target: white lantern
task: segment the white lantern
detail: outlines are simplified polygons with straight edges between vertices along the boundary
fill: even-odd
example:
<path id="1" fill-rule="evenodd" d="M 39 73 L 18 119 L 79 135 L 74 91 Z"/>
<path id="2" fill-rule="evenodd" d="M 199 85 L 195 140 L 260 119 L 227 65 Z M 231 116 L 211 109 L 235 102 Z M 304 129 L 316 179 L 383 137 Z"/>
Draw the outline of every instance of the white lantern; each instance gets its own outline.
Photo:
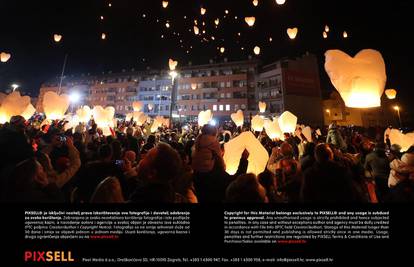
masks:
<path id="1" fill-rule="evenodd" d="M 204 8 L 200 8 L 200 11 L 201 15 L 205 15 L 206 11 L 206 9 Z"/>
<path id="2" fill-rule="evenodd" d="M 282 5 L 287 1 L 285 0 L 276 0 L 276 2 L 278 5 Z"/>
<path id="3" fill-rule="evenodd" d="M 226 172 L 231 175 L 234 175 L 237 171 L 242 153 L 246 150 L 249 152 L 248 162 L 247 173 L 252 173 L 258 175 L 264 171 L 267 165 L 268 159 L 269 161 L 269 156 L 266 150 L 260 142 L 255 137 L 250 131 L 246 131 L 241 134 L 235 138 L 224 144 L 224 148 L 225 152 L 223 157 L 226 167 Z"/>
<path id="4" fill-rule="evenodd" d="M 193 29 L 195 34 L 198 35 L 199 33 L 199 28 L 196 26 L 194 26 Z"/>
<path id="5" fill-rule="evenodd" d="M 325 32 L 327 32 L 327 34 L 330 30 L 329 26 L 327 25 L 325 25 Z"/>
<path id="6" fill-rule="evenodd" d="M 21 115 L 23 115 L 30 104 L 30 97 L 28 96 L 21 96 L 19 92 L 20 91 L 13 91 L 13 92 L 5 96 L 1 104 L 0 109 L 0 123 L 4 123 L 9 121 L 10 120 L 12 116 Z M 31 117 L 32 113 L 29 117 Z"/>
<path id="7" fill-rule="evenodd" d="M 327 32 L 324 31 L 323 33 L 323 37 L 325 40 L 328 36 Z"/>
<path id="8" fill-rule="evenodd" d="M 220 50 L 221 53 L 224 53 L 225 52 L 225 48 L 223 47 L 221 47 Z"/>
<path id="9" fill-rule="evenodd" d="M 399 152 L 404 152 L 408 150 L 411 146 L 414 146 L 414 132 L 404 134 L 400 131 L 396 129 L 389 129 L 389 128 L 385 131 L 384 136 L 384 143 L 386 140 L 386 136 L 388 133 L 391 144 L 397 144 L 401 147 L 401 151 Z"/>
<path id="10" fill-rule="evenodd" d="M 253 0 L 253 4 L 254 6 L 258 6 L 259 2 L 258 0 Z"/>
<path id="11" fill-rule="evenodd" d="M 192 83 L 191 85 L 191 89 L 194 90 L 198 89 L 197 88 L 197 84 L 196 83 Z"/>
<path id="12" fill-rule="evenodd" d="M 98 128 L 102 129 L 104 135 L 107 136 L 112 135 L 110 128 L 113 128 L 115 125 L 114 120 L 115 108 L 110 106 L 105 108 L 105 109 L 101 106 L 95 106 L 92 111 L 93 116 L 94 120 L 98 127 Z"/>
<path id="13" fill-rule="evenodd" d="M 381 106 L 380 98 L 384 91 L 386 80 L 386 73 L 384 60 L 378 51 L 370 49 L 361 50 L 354 58 L 339 50 L 330 50 L 325 53 L 325 69 L 329 76 L 333 85 L 340 94 L 347 107 L 361 108 L 376 107 Z"/>
<path id="14" fill-rule="evenodd" d="M 297 118 L 295 115 L 288 111 L 286 111 L 282 113 L 282 115 L 278 118 L 279 126 L 283 133 L 294 133 L 296 129 L 297 122 Z"/>
<path id="15" fill-rule="evenodd" d="M 261 50 L 259 46 L 255 46 L 253 52 L 254 50 L 254 54 L 256 55 L 259 55 Z"/>
<path id="16" fill-rule="evenodd" d="M 165 28 L 170 28 L 170 25 L 168 21 L 165 25 L 167 27 Z"/>
<path id="17" fill-rule="evenodd" d="M 68 108 L 70 104 L 70 100 L 69 96 L 65 94 L 59 95 L 55 92 L 51 91 L 49 91 L 44 94 L 43 101 L 43 109 L 46 116 L 49 120 L 58 120 L 64 118 L 64 115 Z"/>
<path id="18" fill-rule="evenodd" d="M 258 103 L 260 113 L 264 113 L 266 110 L 266 102 L 259 101 L 259 105 Z"/>
<path id="19" fill-rule="evenodd" d="M 81 108 L 79 108 L 76 112 L 76 114 L 78 118 L 79 122 L 85 123 L 85 124 L 89 122 L 91 118 L 92 114 L 92 111 L 89 106 L 86 105 Z"/>
<path id="20" fill-rule="evenodd" d="M 281 139 L 282 135 L 282 134 L 277 118 L 275 121 L 275 119 L 273 120 L 266 120 L 264 125 L 265 131 L 269 138 L 273 140 L 276 139 Z"/>
<path id="21" fill-rule="evenodd" d="M 169 59 L 169 68 L 172 72 L 173 71 L 175 70 L 177 65 L 178 65 L 178 62 L 173 60 L 174 59 Z"/>
<path id="22" fill-rule="evenodd" d="M 167 8 L 169 3 L 168 1 L 162 1 L 162 6 L 163 8 Z"/>
<path id="23" fill-rule="evenodd" d="M 264 126 L 264 122 L 263 118 L 258 115 L 257 115 L 253 117 L 251 121 L 251 128 L 256 132 L 260 132 L 262 131 Z"/>
<path id="24" fill-rule="evenodd" d="M 244 115 L 242 110 L 238 110 L 236 113 L 232 113 L 231 116 L 232 121 L 234 122 L 237 127 L 242 127 L 244 122 Z"/>
<path id="25" fill-rule="evenodd" d="M 298 28 L 294 27 L 296 28 L 289 28 L 287 29 L 287 33 L 290 39 L 292 39 L 292 40 L 296 38 L 298 32 Z"/>
<path id="26" fill-rule="evenodd" d="M 104 40 L 106 39 L 106 34 L 104 33 L 101 34 L 101 39 Z"/>
<path id="27" fill-rule="evenodd" d="M 140 101 L 134 101 L 133 104 L 133 110 L 136 111 L 141 111 L 143 107 L 143 103 Z"/>
<path id="28" fill-rule="evenodd" d="M 251 27 L 254 26 L 256 18 L 252 16 L 253 17 L 245 17 L 245 21 L 248 25 L 249 26 Z"/>
<path id="29" fill-rule="evenodd" d="M 397 91 L 394 89 L 389 89 L 385 90 L 385 93 L 388 99 L 395 99 L 397 94 Z"/>
<path id="30" fill-rule="evenodd" d="M 56 34 L 54 34 L 54 41 L 56 42 L 60 42 L 62 38 L 62 35 Z"/>
<path id="31" fill-rule="evenodd" d="M 148 110 L 151 111 L 153 110 L 154 106 L 152 103 L 149 103 L 148 106 Z"/>
<path id="32" fill-rule="evenodd" d="M 213 115 L 210 109 L 209 109 L 205 111 L 201 111 L 198 116 L 198 123 L 199 127 L 201 127 L 208 123 L 212 120 L 213 116 Z"/>
<path id="33" fill-rule="evenodd" d="M 343 33 L 343 38 L 346 38 L 344 39 L 348 38 L 348 34 L 345 30 Z"/>
<path id="34" fill-rule="evenodd" d="M 8 61 L 11 57 L 11 54 L 4 52 L 3 51 L 0 55 L 0 61 L 4 63 Z"/>

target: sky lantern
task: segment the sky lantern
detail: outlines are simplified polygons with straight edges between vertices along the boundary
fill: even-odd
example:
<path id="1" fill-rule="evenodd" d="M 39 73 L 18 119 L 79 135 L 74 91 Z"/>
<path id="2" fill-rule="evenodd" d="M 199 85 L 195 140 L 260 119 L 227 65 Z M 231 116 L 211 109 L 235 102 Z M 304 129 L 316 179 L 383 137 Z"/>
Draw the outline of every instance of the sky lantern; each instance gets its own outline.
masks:
<path id="1" fill-rule="evenodd" d="M 0 55 L 0 61 L 4 63 L 8 61 L 11 57 L 11 54 L 4 52 L 3 51 Z"/>
<path id="2" fill-rule="evenodd" d="M 143 107 L 143 103 L 140 101 L 134 101 L 132 105 L 133 105 L 133 110 L 136 111 L 141 111 Z"/>
<path id="3" fill-rule="evenodd" d="M 219 25 L 220 21 L 218 17 L 217 19 L 215 19 L 214 23 L 216 24 L 214 25 Z"/>
<path id="4" fill-rule="evenodd" d="M 266 109 L 266 102 L 259 101 L 258 105 L 260 113 L 264 113 Z"/>
<path id="5" fill-rule="evenodd" d="M 348 38 L 348 34 L 345 30 L 343 33 L 343 38 L 346 38 L 344 39 Z"/>
<path id="6" fill-rule="evenodd" d="M 201 127 L 208 123 L 212 120 L 213 116 L 213 115 L 210 109 L 209 109 L 205 111 L 201 111 L 198 116 L 198 123 L 199 127 Z"/>
<path id="7" fill-rule="evenodd" d="M 253 27 L 255 23 L 256 18 L 253 16 L 251 17 L 245 17 L 245 22 L 249 25 L 247 26 Z"/>
<path id="8" fill-rule="evenodd" d="M 231 116 L 232 121 L 234 122 L 237 127 L 242 127 L 244 122 L 244 115 L 242 110 L 238 110 L 236 113 L 232 113 Z"/>
<path id="9" fill-rule="evenodd" d="M 221 47 L 220 50 L 221 53 L 224 53 L 225 52 L 225 48 L 223 47 Z"/>
<path id="10" fill-rule="evenodd" d="M 198 89 L 197 88 L 197 84 L 196 83 L 192 83 L 191 85 L 191 89 L 194 90 Z"/>
<path id="11" fill-rule="evenodd" d="M 397 91 L 394 89 L 389 89 L 385 90 L 385 93 L 388 99 L 395 99 L 397 94 Z"/>
<path id="12" fill-rule="evenodd" d="M 170 25 L 168 21 L 165 25 L 167 27 L 165 28 L 170 28 Z"/>
<path id="13" fill-rule="evenodd" d="M 112 7 L 112 4 L 110 3 L 109 2 L 108 7 Z"/>
<path id="14" fill-rule="evenodd" d="M 385 63 L 380 52 L 370 49 L 361 50 L 354 58 L 339 50 L 328 50 L 325 54 L 325 69 L 332 83 L 338 92 L 339 92 L 347 107 L 360 108 L 378 107 L 381 103 L 380 99 L 384 91 L 387 77 L 386 77 Z"/>
<path id="15" fill-rule="evenodd" d="M 206 9 L 202 7 L 201 6 L 200 11 L 201 15 L 205 15 L 206 11 Z"/>
<path id="16" fill-rule="evenodd" d="M 276 139 L 281 139 L 282 135 L 282 131 L 281 130 L 277 119 L 275 120 L 265 120 L 264 127 L 265 131 L 269 138 L 273 140 Z"/>
<path id="17" fill-rule="evenodd" d="M 167 8 L 169 3 L 168 1 L 162 1 L 162 6 L 163 8 Z"/>
<path id="18" fill-rule="evenodd" d="M 276 0 L 276 2 L 278 5 L 282 5 L 287 1 L 285 0 Z"/>
<path id="19" fill-rule="evenodd" d="M 225 14 L 229 14 L 229 10 L 225 10 Z"/>
<path id="20" fill-rule="evenodd" d="M 27 107 L 32 104 L 30 104 L 30 97 L 28 96 L 21 96 L 19 91 L 13 91 L 13 92 L 5 96 L 2 102 L 1 101 L 0 112 L 0 123 L 4 123 L 9 122 L 12 116 L 21 115 L 26 112 Z"/>
<path id="21" fill-rule="evenodd" d="M 59 95 L 55 92 L 51 91 L 49 91 L 44 94 L 43 101 L 43 108 L 44 112 L 46 115 L 47 119 L 52 120 L 59 120 L 63 118 L 70 104 L 70 100 L 69 96 L 65 94 Z"/>
<path id="22" fill-rule="evenodd" d="M 24 120 L 29 120 L 33 115 L 36 111 L 36 110 L 32 104 L 29 104 L 26 108 L 21 115 L 22 116 L 26 119 Z"/>
<path id="23" fill-rule="evenodd" d="M 296 129 L 297 122 L 297 118 L 295 115 L 288 111 L 284 111 L 278 119 L 278 122 L 282 133 L 294 133 Z"/>
<path id="24" fill-rule="evenodd" d="M 147 120 L 147 116 L 141 111 L 134 111 L 131 113 L 126 114 L 126 121 L 131 121 L 132 118 L 133 120 L 138 126 L 142 126 Z"/>
<path id="25" fill-rule="evenodd" d="M 327 32 L 325 30 L 323 33 L 323 37 L 325 40 L 328 36 Z"/>
<path id="26" fill-rule="evenodd" d="M 292 39 L 292 40 L 296 38 L 298 32 L 298 28 L 294 27 L 296 28 L 289 28 L 287 29 L 287 33 L 290 39 Z"/>
<path id="27" fill-rule="evenodd" d="M 253 0 L 253 2 L 252 2 L 254 6 L 258 6 L 259 2 L 258 0 Z"/>
<path id="28" fill-rule="evenodd" d="M 199 33 L 199 28 L 196 26 L 194 26 L 193 29 L 195 34 L 198 35 Z"/>
<path id="29" fill-rule="evenodd" d="M 104 16 L 101 15 L 100 18 L 100 20 L 104 20 Z"/>
<path id="30" fill-rule="evenodd" d="M 89 106 L 86 105 L 76 110 L 76 114 L 78 118 L 79 122 L 85 123 L 86 124 L 91 120 L 92 112 L 92 111 Z"/>
<path id="31" fill-rule="evenodd" d="M 252 118 L 251 123 L 251 128 L 256 132 L 261 132 L 263 130 L 264 124 L 264 120 L 261 116 L 257 115 L 256 115 Z"/>
<path id="32" fill-rule="evenodd" d="M 325 30 L 324 31 L 328 33 L 330 30 L 329 26 L 327 25 L 325 25 Z"/>
<path id="33" fill-rule="evenodd" d="M 272 37 L 269 37 L 269 42 L 272 42 L 273 41 Z"/>
<path id="34" fill-rule="evenodd" d="M 253 50 L 255 55 L 259 55 L 261 50 L 259 46 L 255 46 Z"/>
<path id="35" fill-rule="evenodd" d="M 400 152 L 404 152 L 407 151 L 410 147 L 414 145 L 414 132 L 412 132 L 404 134 L 400 131 L 396 129 L 390 129 L 388 128 L 384 133 L 384 142 L 386 142 L 386 135 L 389 135 L 389 137 L 391 144 L 398 144 L 401 148 Z"/>
<path id="36" fill-rule="evenodd" d="M 104 40 L 106 39 L 106 34 L 104 33 L 101 34 L 101 39 Z"/>
<path id="37" fill-rule="evenodd" d="M 174 60 L 170 58 L 169 61 L 169 67 L 170 71 L 174 71 L 175 70 L 177 65 L 178 65 L 178 61 L 174 61 Z"/>
<path id="38" fill-rule="evenodd" d="M 54 34 L 54 41 L 57 43 L 61 41 L 62 37 L 62 35 L 56 34 Z"/>
<path id="39" fill-rule="evenodd" d="M 102 129 L 104 135 L 107 136 L 112 135 L 110 128 L 114 127 L 114 122 L 115 108 L 111 106 L 105 108 L 105 109 L 101 106 L 95 106 L 92 111 L 93 116 L 94 120 L 98 127 L 98 128 Z"/>
<path id="40" fill-rule="evenodd" d="M 228 142 L 224 144 L 224 148 L 225 152 L 223 157 L 226 167 L 226 172 L 231 175 L 234 175 L 237 171 L 242 153 L 246 150 L 249 152 L 248 162 L 247 173 L 252 173 L 256 175 L 260 174 L 265 170 L 269 156 L 266 150 L 263 146 L 258 139 L 256 139 L 252 132 L 248 131 L 242 133 L 237 137 L 232 139 Z"/>

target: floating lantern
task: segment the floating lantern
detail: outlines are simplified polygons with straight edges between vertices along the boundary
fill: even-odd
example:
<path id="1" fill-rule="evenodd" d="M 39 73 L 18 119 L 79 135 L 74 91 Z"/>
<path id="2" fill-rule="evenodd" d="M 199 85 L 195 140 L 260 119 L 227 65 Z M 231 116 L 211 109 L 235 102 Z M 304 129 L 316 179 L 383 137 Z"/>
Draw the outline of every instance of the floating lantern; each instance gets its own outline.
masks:
<path id="1" fill-rule="evenodd" d="M 385 90 L 385 93 L 388 99 L 395 99 L 397 94 L 397 91 L 394 89 L 389 89 Z"/>
<path id="2" fill-rule="evenodd" d="M 401 148 L 400 152 L 404 152 L 408 150 L 410 147 L 414 145 L 414 132 L 412 132 L 404 134 L 400 131 L 396 129 L 390 129 L 388 128 L 384 133 L 384 142 L 386 142 L 386 135 L 389 135 L 389 137 L 391 144 L 398 144 Z"/>
<path id="3" fill-rule="evenodd" d="M 261 50 L 259 46 L 255 46 L 253 52 L 254 50 L 254 54 L 256 55 L 259 55 Z"/>
<path id="4" fill-rule="evenodd" d="M 258 139 L 256 139 L 252 132 L 246 131 L 241 134 L 235 138 L 224 144 L 224 148 L 225 152 L 223 157 L 226 167 L 226 172 L 231 175 L 236 174 L 239 164 L 242 153 L 246 150 L 249 152 L 248 162 L 247 173 L 252 173 L 258 175 L 264 171 L 267 165 L 267 161 L 269 160 L 269 156 L 266 150 L 263 146 Z"/>
<path id="5" fill-rule="evenodd" d="M 166 28 L 170 28 L 170 24 L 168 22 L 165 24 Z"/>
<path id="6" fill-rule="evenodd" d="M 225 48 L 223 47 L 221 47 L 220 50 L 221 53 L 224 53 L 225 52 Z"/>
<path id="7" fill-rule="evenodd" d="M 344 39 L 348 38 L 348 34 L 345 30 L 343 33 L 343 38 L 346 38 Z"/>
<path id="8" fill-rule="evenodd" d="M 264 128 L 266 133 L 270 139 L 274 140 L 275 139 L 281 139 L 282 135 L 282 131 L 281 130 L 277 119 L 275 120 L 266 120 L 264 124 Z"/>
<path id="9" fill-rule="evenodd" d="M 69 96 L 65 94 L 59 95 L 55 92 L 51 91 L 49 91 L 44 94 L 43 101 L 43 108 L 44 112 L 46 115 L 47 119 L 52 120 L 58 120 L 64 118 L 64 115 L 68 108 L 70 104 L 70 100 Z"/>
<path id="10" fill-rule="evenodd" d="M 193 29 L 195 34 L 198 35 L 199 33 L 199 28 L 196 26 L 194 26 Z"/>
<path id="11" fill-rule="evenodd" d="M 386 75 L 385 64 L 381 54 L 378 51 L 370 49 L 366 49 L 361 51 L 353 58 L 347 54 L 339 50 L 330 50 L 325 53 L 325 69 L 332 83 L 338 92 L 339 92 L 347 107 L 361 108 L 376 107 L 380 106 L 380 98 L 384 91 L 386 80 Z"/>
<path id="12" fill-rule="evenodd" d="M 111 128 L 113 128 L 115 124 L 114 121 L 115 108 L 111 106 L 105 108 L 105 109 L 101 106 L 95 106 L 92 111 L 93 116 L 94 120 L 98 127 L 98 128 L 102 129 L 104 136 L 108 136 L 112 135 Z"/>
<path id="13" fill-rule="evenodd" d="M 90 120 L 92 115 L 92 111 L 89 106 L 86 105 L 81 108 L 79 108 L 76 112 L 77 117 L 78 117 L 79 122 L 85 123 L 85 124 L 89 122 Z"/>
<path id="14" fill-rule="evenodd" d="M 218 17 L 217 19 L 215 19 L 214 23 L 216 24 L 214 25 L 219 25 L 220 20 L 219 19 Z"/>
<path id="15" fill-rule="evenodd" d="M 231 116 L 232 121 L 234 122 L 237 127 L 239 127 L 243 126 L 244 121 L 244 117 L 243 112 L 242 110 L 238 110 L 236 113 L 232 113 Z"/>
<path id="16" fill-rule="evenodd" d="M 209 109 L 205 111 L 201 111 L 198 116 L 198 123 L 199 127 L 201 127 L 208 123 L 212 120 L 213 116 L 213 115 L 210 109 Z"/>
<path id="17" fill-rule="evenodd" d="M 191 86 L 192 90 L 196 90 L 197 88 L 197 84 L 196 83 L 192 83 Z"/>
<path id="18" fill-rule="evenodd" d="M 252 2 L 254 6 L 258 6 L 259 2 L 258 0 L 253 0 L 253 2 Z"/>
<path id="19" fill-rule="evenodd" d="M 296 38 L 298 32 L 298 28 L 294 27 L 296 28 L 289 28 L 287 29 L 287 33 L 290 39 L 292 39 L 292 40 Z"/>
<path id="20" fill-rule="evenodd" d="M 323 33 L 323 37 L 325 40 L 328 36 L 327 32 L 324 31 Z"/>
<path id="21" fill-rule="evenodd" d="M 201 15 L 205 15 L 206 11 L 206 9 L 204 8 L 200 8 L 200 11 Z"/>
<path id="22" fill-rule="evenodd" d="M 0 55 L 0 61 L 4 63 L 8 61 L 11 57 L 11 54 L 4 52 L 3 51 Z"/>
<path id="23" fill-rule="evenodd" d="M 13 91 L 13 92 L 5 96 L 1 103 L 0 110 L 0 123 L 4 123 L 8 122 L 11 118 L 12 116 L 21 115 L 26 115 L 25 113 L 27 109 L 30 104 L 30 97 L 28 96 L 21 96 L 19 91 Z M 29 118 L 33 115 L 34 111 L 32 114 L 30 114 Z"/>
<path id="24" fill-rule="evenodd" d="M 260 113 L 264 113 L 266 109 L 266 103 L 261 101 L 259 101 L 259 105 L 258 103 Z"/>
<path id="25" fill-rule="evenodd" d="M 168 1 L 162 1 L 162 6 L 163 8 L 167 8 L 169 3 Z"/>
<path id="26" fill-rule="evenodd" d="M 278 5 L 282 5 L 287 1 L 285 0 L 276 0 L 276 2 Z"/>
<path id="27" fill-rule="evenodd" d="M 106 39 L 106 34 L 104 33 L 101 34 L 101 39 L 104 40 Z"/>
<path id="28" fill-rule="evenodd" d="M 136 111 L 141 111 L 141 110 L 143 107 L 143 103 L 140 101 L 134 101 L 133 104 L 133 110 Z"/>
<path id="29" fill-rule="evenodd" d="M 54 41 L 58 43 L 59 42 L 61 41 L 62 37 L 62 35 L 56 34 L 54 34 Z"/>
<path id="30" fill-rule="evenodd" d="M 247 26 L 253 27 L 255 23 L 256 18 L 252 16 L 253 17 L 245 17 L 245 22 L 249 25 Z"/>
<path id="31" fill-rule="evenodd" d="M 288 111 L 284 111 L 278 119 L 279 125 L 283 133 L 294 133 L 296 129 L 297 122 L 297 118 L 295 115 Z"/>
<path id="32" fill-rule="evenodd" d="M 174 71 L 175 70 L 177 65 L 178 65 L 178 62 L 173 60 L 174 59 L 169 59 L 169 67 L 170 71 Z"/>
<path id="33" fill-rule="evenodd" d="M 264 122 L 263 118 L 258 115 L 257 115 L 253 117 L 251 121 L 251 128 L 256 132 L 260 132 L 262 131 L 264 126 Z"/>
<path id="34" fill-rule="evenodd" d="M 149 103 L 148 106 L 148 110 L 151 111 L 153 110 L 154 106 L 152 103 Z"/>
<path id="35" fill-rule="evenodd" d="M 327 25 L 325 25 L 325 31 L 327 34 L 330 30 L 329 26 Z"/>

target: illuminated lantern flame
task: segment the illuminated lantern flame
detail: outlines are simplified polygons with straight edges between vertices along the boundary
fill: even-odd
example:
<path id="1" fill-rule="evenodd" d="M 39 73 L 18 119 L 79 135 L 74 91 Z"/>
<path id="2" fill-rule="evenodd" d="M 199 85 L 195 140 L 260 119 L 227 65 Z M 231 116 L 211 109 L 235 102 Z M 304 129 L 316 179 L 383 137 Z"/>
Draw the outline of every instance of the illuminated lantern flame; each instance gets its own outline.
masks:
<path id="1" fill-rule="evenodd" d="M 162 1 L 162 6 L 163 8 L 167 8 L 169 3 L 168 1 Z"/>
<path id="2" fill-rule="evenodd" d="M 295 115 L 288 111 L 284 111 L 278 119 L 278 121 L 280 128 L 283 133 L 294 133 L 296 129 L 297 122 L 297 118 Z"/>
<path id="3" fill-rule="evenodd" d="M 200 8 L 200 11 L 201 15 L 205 15 L 206 11 L 206 9 L 204 8 Z"/>
<path id="4" fill-rule="evenodd" d="M 192 83 L 191 86 L 192 90 L 196 90 L 197 88 L 197 84 L 196 83 Z"/>
<path id="5" fill-rule="evenodd" d="M 90 120 L 92 115 L 92 111 L 89 106 L 83 106 L 83 107 L 78 109 L 76 112 L 76 114 L 78 118 L 79 122 L 86 123 L 88 123 Z"/>
<path id="6" fill-rule="evenodd" d="M 388 128 L 384 133 L 384 142 L 386 142 L 386 135 L 388 135 L 391 142 L 391 144 L 398 144 L 401 148 L 400 152 L 406 152 L 414 143 L 414 132 L 412 132 L 404 134 L 400 131 L 396 129 L 392 129 Z"/>
<path id="7" fill-rule="evenodd" d="M 298 28 L 294 27 L 296 28 L 289 28 L 287 29 L 287 33 L 290 39 L 292 39 L 292 40 L 296 38 L 298 32 Z"/>
<path id="8" fill-rule="evenodd" d="M 278 5 L 282 5 L 287 1 L 285 0 L 276 0 L 276 2 Z"/>
<path id="9" fill-rule="evenodd" d="M 219 25 L 220 20 L 219 19 L 218 17 L 217 19 L 215 19 L 214 23 L 216 24 L 214 25 Z"/>
<path id="10" fill-rule="evenodd" d="M 154 106 L 152 103 L 149 103 L 148 106 L 148 110 L 151 111 L 153 110 Z"/>
<path id="11" fill-rule="evenodd" d="M 60 42 L 62 38 L 62 35 L 56 34 L 54 34 L 54 41 L 56 42 Z"/>
<path id="12" fill-rule="evenodd" d="M 221 53 L 224 53 L 225 52 L 225 48 L 223 47 L 221 47 L 220 50 Z"/>
<path id="13" fill-rule="evenodd" d="M 254 54 L 256 55 L 259 55 L 261 50 L 259 46 L 255 46 L 253 52 L 254 50 Z"/>
<path id="14" fill-rule="evenodd" d="M 247 26 L 253 27 L 255 23 L 256 18 L 254 17 L 245 17 L 245 22 L 249 25 Z"/>
<path id="15" fill-rule="evenodd" d="M 277 120 L 266 120 L 264 125 L 265 131 L 269 138 L 273 140 L 276 139 L 281 139 L 282 135 L 282 133 L 279 124 Z"/>
<path id="16" fill-rule="evenodd" d="M 327 24 L 325 27 L 325 32 L 329 32 L 330 30 L 329 26 Z"/>
<path id="17" fill-rule="evenodd" d="M 11 57 L 11 54 L 4 52 L 3 51 L 0 55 L 0 61 L 4 63 L 8 61 Z"/>
<path id="18" fill-rule="evenodd" d="M 213 115 L 210 109 L 209 109 L 205 111 L 201 111 L 198 116 L 198 123 L 199 127 L 201 127 L 208 123 L 212 120 L 213 116 Z"/>
<path id="19" fill-rule="evenodd" d="M 133 104 L 133 110 L 136 111 L 141 111 L 143 107 L 143 103 L 140 101 L 134 101 Z"/>
<path id="20" fill-rule="evenodd" d="M 166 28 L 170 28 L 170 24 L 168 22 L 165 24 Z"/>
<path id="21" fill-rule="evenodd" d="M 258 104 L 260 113 L 264 113 L 266 109 L 266 102 L 259 101 L 259 102 Z"/>
<path id="22" fill-rule="evenodd" d="M 45 112 L 47 118 L 51 120 L 62 119 L 70 104 L 70 100 L 69 96 L 65 94 L 59 95 L 55 92 L 51 91 L 49 91 L 44 94 L 43 101 L 43 106 L 44 114 Z"/>
<path id="23" fill-rule="evenodd" d="M 323 34 L 323 38 L 326 39 L 328 37 L 327 32 L 324 31 Z"/>
<path id="24" fill-rule="evenodd" d="M 199 33 L 199 28 L 196 26 L 194 26 L 193 29 L 195 34 L 198 35 Z"/>
<path id="25" fill-rule="evenodd" d="M 258 6 L 259 2 L 258 0 L 253 0 L 253 4 L 254 6 Z"/>
<path id="26" fill-rule="evenodd" d="M 346 38 L 344 39 L 348 38 L 348 34 L 345 30 L 343 33 L 343 38 Z"/>
<path id="27" fill-rule="evenodd" d="M 106 34 L 104 33 L 101 34 L 101 39 L 104 40 L 106 39 Z"/>
<path id="28" fill-rule="evenodd" d="M 394 89 L 389 89 L 385 90 L 385 93 L 388 99 L 395 99 L 397 94 L 397 91 Z"/>
<path id="29" fill-rule="evenodd" d="M 0 123 L 4 123 L 8 122 L 11 118 L 12 116 L 21 115 L 25 113 L 27 109 L 30 104 L 30 97 L 28 96 L 21 96 L 19 91 L 13 91 L 13 92 L 5 96 L 1 103 L 0 110 Z M 31 116 L 33 113 L 29 115 Z"/>
<path id="30" fill-rule="evenodd" d="M 264 119 L 258 115 L 257 115 L 253 117 L 251 121 L 251 127 L 254 131 L 259 132 L 261 132 L 263 130 L 264 124 Z"/>
<path id="31" fill-rule="evenodd" d="M 98 127 L 98 128 L 102 129 L 104 135 L 107 136 L 112 135 L 110 128 L 114 128 L 114 120 L 115 108 L 111 106 L 105 108 L 105 109 L 101 106 L 95 106 L 92 111 L 93 116 L 94 120 Z"/>
<path id="32" fill-rule="evenodd" d="M 232 113 L 231 116 L 232 121 L 234 122 L 237 127 L 239 127 L 243 126 L 244 120 L 244 115 L 242 110 L 238 110 L 236 113 Z"/>
<path id="33" fill-rule="evenodd" d="M 172 72 L 173 71 L 175 70 L 177 65 L 178 65 L 178 62 L 173 60 L 174 59 L 169 59 L 169 68 Z"/>
<path id="34" fill-rule="evenodd" d="M 338 92 L 339 92 L 347 107 L 362 108 L 377 107 L 381 104 L 380 99 L 384 91 L 386 80 L 386 76 L 385 63 L 380 52 L 370 49 L 366 49 L 361 51 L 353 58 L 347 54 L 339 50 L 328 50 L 325 54 L 325 69 L 332 83 Z"/>

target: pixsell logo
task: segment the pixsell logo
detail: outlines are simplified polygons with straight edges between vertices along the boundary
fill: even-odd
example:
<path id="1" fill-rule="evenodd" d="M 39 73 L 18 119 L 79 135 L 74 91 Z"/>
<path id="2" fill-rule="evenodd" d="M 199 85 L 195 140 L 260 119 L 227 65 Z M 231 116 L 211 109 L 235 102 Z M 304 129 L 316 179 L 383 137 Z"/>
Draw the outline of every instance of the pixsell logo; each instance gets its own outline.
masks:
<path id="1" fill-rule="evenodd" d="M 75 260 L 72 256 L 72 252 L 70 251 L 25 251 L 24 254 L 24 261 L 27 262 L 72 262 Z"/>

